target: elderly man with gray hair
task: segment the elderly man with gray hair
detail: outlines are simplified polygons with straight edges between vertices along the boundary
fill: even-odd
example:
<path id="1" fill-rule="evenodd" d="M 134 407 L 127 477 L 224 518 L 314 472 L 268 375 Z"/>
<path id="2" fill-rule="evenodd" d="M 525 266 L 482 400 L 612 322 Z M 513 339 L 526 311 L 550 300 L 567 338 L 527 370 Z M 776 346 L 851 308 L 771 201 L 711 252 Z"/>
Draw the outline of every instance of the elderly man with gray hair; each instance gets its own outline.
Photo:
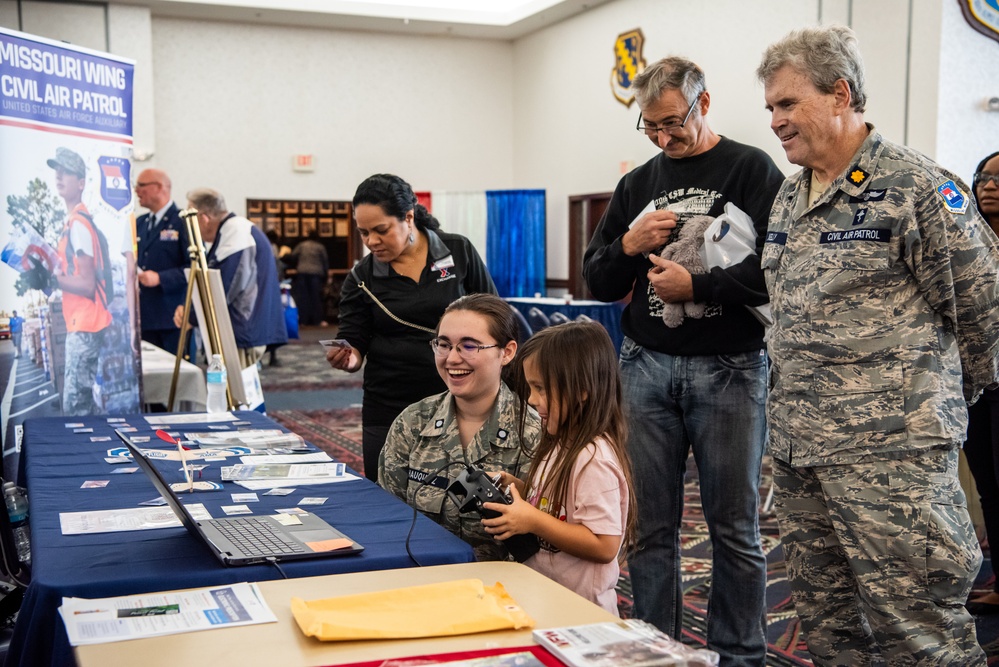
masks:
<path id="1" fill-rule="evenodd" d="M 915 151 L 888 141 L 864 119 L 866 99 L 863 65 L 856 38 L 848 27 L 833 26 L 796 30 L 766 50 L 757 73 L 764 86 L 773 129 L 791 162 L 804 168 L 784 183 L 773 208 L 762 261 L 774 318 L 768 346 L 773 363 L 768 408 L 777 510 L 791 591 L 815 665 L 985 665 L 985 655 L 977 643 L 974 620 L 963 607 L 982 558 L 957 475 L 958 452 L 967 424 L 966 404 L 999 378 L 999 271 L 995 236 L 970 202 L 970 191 L 960 179 Z"/>
<path id="2" fill-rule="evenodd" d="M 765 304 L 767 297 L 759 263 L 768 214 L 783 176 L 765 152 L 716 134 L 707 123 L 711 100 L 702 69 L 687 59 L 669 56 L 647 67 L 632 83 L 641 112 L 637 128 L 657 149 L 657 155 L 622 178 L 584 255 L 584 275 L 590 290 L 599 300 L 614 301 L 633 294 L 622 316 L 624 339 L 620 359 L 625 402 L 630 415 L 628 448 L 633 464 L 638 510 L 638 544 L 629 561 L 636 616 L 679 639 L 682 627 L 680 529 L 688 455 L 693 451 L 700 481 L 701 501 L 711 540 L 713 565 L 707 624 L 707 645 L 720 654 L 722 666 L 763 666 L 766 658 L 765 615 L 766 564 L 758 528 L 758 491 L 765 430 L 765 379 L 764 328 L 746 307 Z M 685 267 L 657 256 L 685 216 L 720 215 L 730 202 L 752 217 L 758 236 L 757 251 L 732 267 L 691 275 Z M 706 306 L 703 319 L 686 318 L 678 327 L 667 327 L 663 319 L 664 304 L 693 301 Z"/>
<path id="3" fill-rule="evenodd" d="M 288 342 L 275 261 L 270 243 L 263 231 L 248 220 L 229 211 L 221 194 L 212 189 L 200 188 L 187 193 L 188 207 L 196 209 L 208 267 L 219 270 L 225 288 L 227 305 L 241 365 L 245 368 L 256 363 L 263 355 L 268 345 L 281 345 Z M 175 312 L 175 322 L 181 327 L 183 305 Z"/>

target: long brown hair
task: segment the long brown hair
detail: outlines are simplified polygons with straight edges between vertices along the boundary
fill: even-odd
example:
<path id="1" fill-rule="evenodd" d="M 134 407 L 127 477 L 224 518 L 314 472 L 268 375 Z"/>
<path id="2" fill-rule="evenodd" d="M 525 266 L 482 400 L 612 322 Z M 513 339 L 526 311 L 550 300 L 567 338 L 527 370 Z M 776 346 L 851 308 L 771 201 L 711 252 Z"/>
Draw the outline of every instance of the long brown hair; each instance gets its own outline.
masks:
<path id="1" fill-rule="evenodd" d="M 549 456 L 548 471 L 541 493 L 549 499 L 547 511 L 557 517 L 560 509 L 567 502 L 570 477 L 577 458 L 584 453 L 585 448 L 599 438 L 605 439 L 616 454 L 627 484 L 628 512 L 622 538 L 622 553 L 626 553 L 634 544 L 636 517 L 636 500 L 634 494 L 630 459 L 626 449 L 627 430 L 622 403 L 622 389 L 616 354 L 607 332 L 597 323 L 570 322 L 544 329 L 527 340 L 520 348 L 517 361 L 516 390 L 522 402 L 521 423 L 522 431 L 527 409 L 527 400 L 530 393 L 523 371 L 525 360 L 532 359 L 541 376 L 544 390 L 550 401 L 557 400 L 559 420 L 554 436 L 543 428 L 540 441 L 534 450 L 528 480 L 529 487 L 541 462 Z"/>

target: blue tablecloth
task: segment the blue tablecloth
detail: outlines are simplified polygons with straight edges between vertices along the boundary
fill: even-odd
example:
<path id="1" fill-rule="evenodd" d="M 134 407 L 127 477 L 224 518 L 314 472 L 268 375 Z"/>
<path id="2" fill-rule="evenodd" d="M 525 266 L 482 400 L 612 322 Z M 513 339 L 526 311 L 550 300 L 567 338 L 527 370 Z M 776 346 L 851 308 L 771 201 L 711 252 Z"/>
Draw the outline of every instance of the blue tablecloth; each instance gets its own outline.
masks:
<path id="1" fill-rule="evenodd" d="M 115 466 L 104 461 L 109 448 L 122 446 L 112 429 L 122 424 L 108 422 L 108 417 L 27 419 L 24 423 L 22 461 L 29 491 L 33 570 L 5 665 L 63 665 L 75 663 L 58 610 L 63 596 L 95 598 L 282 578 L 272 565 L 224 567 L 208 549 L 181 527 L 142 531 L 66 536 L 61 535 L 59 512 L 130 508 L 159 495 L 141 470 L 131 474 L 111 474 Z M 266 496 L 258 491 L 259 502 L 248 504 L 254 514 L 268 514 L 278 508 L 293 507 L 305 496 L 329 497 L 324 505 L 307 507 L 366 548 L 358 555 L 282 563 L 282 567 L 289 577 L 299 577 L 415 566 L 405 551 L 405 541 L 413 516 L 412 508 L 364 478 L 335 484 L 302 486 L 289 496 Z M 410 543 L 414 555 L 423 566 L 474 561 L 470 546 L 420 514 Z M 214 518 L 225 516 L 219 506 L 234 504 L 230 494 L 247 490 L 228 483 L 223 491 L 197 492 L 190 502 L 202 502 Z M 165 446 L 141 415 L 126 417 L 126 423 L 138 429 L 133 435 L 154 435 L 145 447 Z M 237 416 L 255 428 L 280 428 L 275 422 L 257 412 L 238 412 Z M 178 462 L 157 462 L 168 481 L 182 481 Z M 220 463 L 213 463 L 202 473 L 205 480 L 220 481 Z M 106 488 L 80 488 L 86 480 L 111 480 Z M 206 431 L 205 425 L 167 427 L 173 431 Z M 74 433 L 71 422 L 82 422 L 93 433 Z M 114 440 L 93 442 L 92 438 L 111 435 Z"/>
<path id="2" fill-rule="evenodd" d="M 527 318 L 531 308 L 536 307 L 550 317 L 554 312 L 561 312 L 571 320 L 575 319 L 580 315 L 584 315 L 604 326 L 614 343 L 616 351 L 620 349 L 624 337 L 621 327 L 621 315 L 625 306 L 624 302 L 615 302 L 607 303 L 591 300 L 575 300 L 568 303 L 563 299 L 540 297 L 536 298 L 524 297 L 511 297 L 505 299 Z"/>

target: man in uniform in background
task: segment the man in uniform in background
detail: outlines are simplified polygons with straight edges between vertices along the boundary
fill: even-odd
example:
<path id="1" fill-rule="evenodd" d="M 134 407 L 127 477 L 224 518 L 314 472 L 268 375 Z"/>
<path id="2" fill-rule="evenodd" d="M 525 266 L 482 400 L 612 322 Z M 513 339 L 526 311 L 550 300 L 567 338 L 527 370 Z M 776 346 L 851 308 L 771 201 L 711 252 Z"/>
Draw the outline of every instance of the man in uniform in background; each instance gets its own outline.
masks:
<path id="1" fill-rule="evenodd" d="M 172 184 L 168 175 L 159 169 L 146 169 L 140 173 L 135 187 L 138 203 L 150 212 L 136 219 L 138 257 L 142 340 L 149 342 L 173 354 L 178 350 L 180 330 L 173 321 L 173 315 L 177 307 L 183 305 L 186 296 L 187 282 L 184 270 L 190 266 L 188 234 L 185 223 L 171 197 Z"/>
<path id="2" fill-rule="evenodd" d="M 773 128 L 791 162 L 804 168 L 784 182 L 773 208 L 762 263 L 775 319 L 768 343 L 773 365 L 768 410 L 777 512 L 792 594 L 815 665 L 871 665 L 873 644 L 888 665 L 985 665 L 985 655 L 977 644 L 974 621 L 963 607 L 982 558 L 957 475 L 958 452 L 968 423 L 966 405 L 996 381 L 999 334 L 999 270 L 995 237 L 969 201 L 969 189 L 956 177 L 917 152 L 886 140 L 864 118 L 866 99 L 863 65 L 855 36 L 848 27 L 832 26 L 796 30 L 766 50 L 758 70 Z"/>

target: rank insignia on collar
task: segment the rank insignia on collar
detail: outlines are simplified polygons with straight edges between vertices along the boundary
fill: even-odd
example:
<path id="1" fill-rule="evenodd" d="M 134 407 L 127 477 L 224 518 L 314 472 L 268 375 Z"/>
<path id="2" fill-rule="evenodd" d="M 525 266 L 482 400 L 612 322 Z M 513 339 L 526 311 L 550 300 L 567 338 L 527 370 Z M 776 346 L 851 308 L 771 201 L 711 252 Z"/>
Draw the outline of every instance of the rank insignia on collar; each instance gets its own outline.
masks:
<path id="1" fill-rule="evenodd" d="M 944 200 L 944 208 L 951 213 L 962 214 L 967 210 L 969 204 L 969 200 L 952 179 L 947 181 L 935 188 Z"/>
<path id="2" fill-rule="evenodd" d="M 870 176 L 868 173 L 858 167 L 856 167 L 849 172 L 848 178 L 850 182 L 856 185 L 860 185 L 867 181 Z"/>
<path id="3" fill-rule="evenodd" d="M 444 420 L 442 419 L 437 419 L 435 422 L 435 428 L 442 428 L 444 424 Z"/>
<path id="4" fill-rule="evenodd" d="M 497 433 L 498 438 L 501 440 L 506 440 L 508 433 L 505 429 L 499 429 Z"/>

